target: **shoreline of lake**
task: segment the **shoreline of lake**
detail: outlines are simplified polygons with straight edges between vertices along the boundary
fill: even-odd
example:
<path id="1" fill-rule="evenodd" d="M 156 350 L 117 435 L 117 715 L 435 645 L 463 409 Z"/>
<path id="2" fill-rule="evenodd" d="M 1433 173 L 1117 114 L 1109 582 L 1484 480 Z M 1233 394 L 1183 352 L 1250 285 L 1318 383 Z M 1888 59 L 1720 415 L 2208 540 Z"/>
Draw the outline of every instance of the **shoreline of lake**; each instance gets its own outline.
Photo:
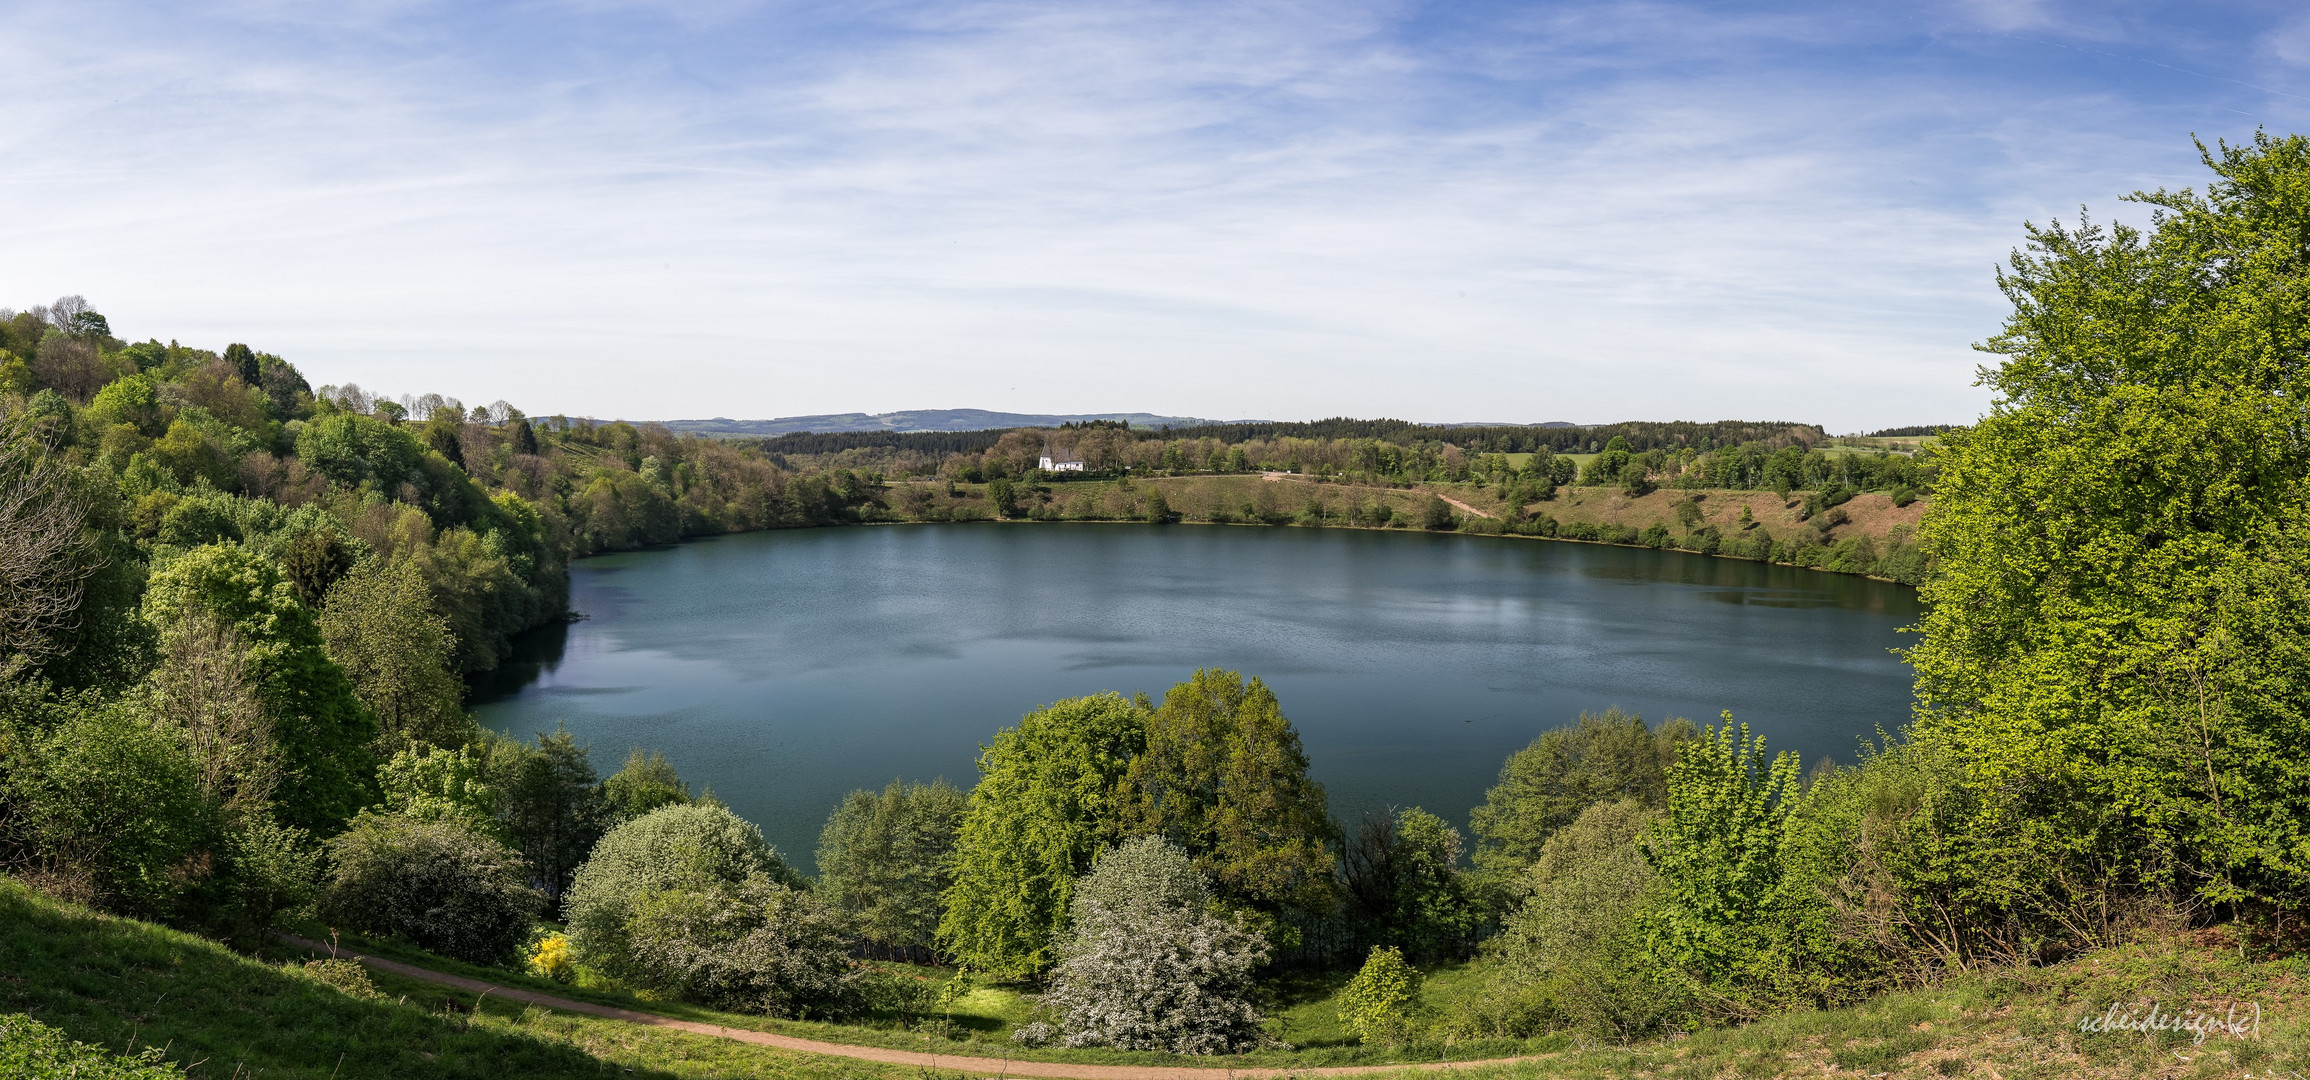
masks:
<path id="1" fill-rule="evenodd" d="M 1419 805 L 1462 823 L 1508 755 L 1545 730 L 1607 707 L 1713 723 L 1723 709 L 1806 759 L 1853 760 L 1860 741 L 1908 722 L 1909 672 L 1891 653 L 1920 612 L 1916 591 L 1866 579 L 1736 560 L 1662 558 L 1658 552 L 1599 544 L 1483 545 L 1462 534 L 1401 530 L 1085 528 L 1058 522 L 1046 529 L 816 529 L 746 533 L 586 559 L 572 566 L 573 605 L 591 617 L 534 631 L 498 676 L 476 681 L 473 711 L 489 727 L 523 737 L 565 722 L 606 768 L 633 745 L 664 750 L 684 776 L 710 786 L 805 866 L 819 826 L 842 793 L 899 779 L 972 783 L 977 748 L 1024 713 L 1052 701 L 1105 690 L 1160 692 L 1201 666 L 1233 667 L 1275 688 L 1342 820 L 1393 805 Z"/>
<path id="2" fill-rule="evenodd" d="M 1161 527 L 1216 527 L 1262 529 L 1289 528 L 1352 531 L 1389 534 L 1456 535 L 1660 551 L 1697 557 L 1784 567 L 1879 582 L 1917 590 L 1917 584 L 1882 575 L 1796 563 L 1770 562 L 1730 555 L 1704 553 L 1683 548 L 1653 548 L 1648 545 L 1509 532 L 1479 532 L 1341 524 L 1308 525 L 1293 521 L 1274 523 L 1251 521 L 1175 521 L 1160 523 Z M 881 520 L 835 523 L 797 527 L 793 529 L 768 529 L 687 537 L 670 543 L 576 555 L 570 560 L 573 565 L 583 560 L 647 551 L 671 550 L 687 544 L 730 536 L 815 529 L 887 526 L 995 525 L 1000 526 L 1087 525 L 1146 526 L 1158 523 L 1120 518 L 1048 519 L 1022 518 L 988 518 L 960 520 Z"/>

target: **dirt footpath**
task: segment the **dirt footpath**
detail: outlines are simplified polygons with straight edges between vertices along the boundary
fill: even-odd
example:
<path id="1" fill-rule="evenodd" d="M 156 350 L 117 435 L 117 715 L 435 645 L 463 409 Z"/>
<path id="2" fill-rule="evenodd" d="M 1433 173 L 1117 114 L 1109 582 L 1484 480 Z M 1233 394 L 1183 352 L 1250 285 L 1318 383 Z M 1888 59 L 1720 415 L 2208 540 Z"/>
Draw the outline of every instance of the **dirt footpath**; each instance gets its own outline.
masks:
<path id="1" fill-rule="evenodd" d="M 1452 497 L 1438 493 L 1438 497 L 1442 498 L 1445 502 L 1467 514 L 1488 519 L 1496 517 L 1495 514 L 1482 510 Z"/>
<path id="2" fill-rule="evenodd" d="M 1399 1065 L 1228 1069 L 1224 1064 L 1207 1067 L 1128 1066 L 985 1059 L 833 1043 L 683 1020 L 507 987 L 385 959 L 353 955 L 359 963 L 385 973 L 531 1005 L 794 1051 L 883 1063 L 978 1074 L 1050 1078 L 1054 1080 L 1205 1080 L 1216 1075 L 1252 1078 L 1440 1070 L 1471 1065 L 1506 1064 L 1519 1059 Z M 282 934 L 283 941 L 321 954 L 332 951 L 323 942 Z"/>

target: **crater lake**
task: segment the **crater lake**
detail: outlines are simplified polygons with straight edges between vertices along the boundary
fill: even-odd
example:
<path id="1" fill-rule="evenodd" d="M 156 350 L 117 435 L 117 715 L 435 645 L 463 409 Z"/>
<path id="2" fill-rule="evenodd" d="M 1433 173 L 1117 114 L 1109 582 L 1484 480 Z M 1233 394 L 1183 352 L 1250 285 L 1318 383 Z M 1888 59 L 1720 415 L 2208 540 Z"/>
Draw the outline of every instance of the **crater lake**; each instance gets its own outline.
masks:
<path id="1" fill-rule="evenodd" d="M 515 659 L 474 686 L 473 709 L 487 727 L 523 738 L 566 724 L 607 775 L 633 746 L 662 750 L 688 782 L 708 787 L 807 870 L 820 828 L 844 792 L 900 779 L 974 784 L 977 748 L 1024 713 L 1054 700 L 1109 690 L 1160 694 L 1198 667 L 1220 666 L 1262 678 L 1275 690 L 1342 822 L 1391 807 L 1422 806 L 1462 826 L 1511 753 L 1548 729 L 1615 705 L 1656 722 L 1675 715 L 1710 724 L 1724 711 L 1805 760 L 1853 761 L 1862 742 L 1907 720 L 1910 673 L 1893 653 L 1921 612 L 1915 590 L 1874 580 L 1674 552 L 1497 537 L 1329 529 L 1040 523 L 850 527 L 743 534 L 581 560 L 571 566 L 572 606 L 586 618 L 526 634 Z"/>

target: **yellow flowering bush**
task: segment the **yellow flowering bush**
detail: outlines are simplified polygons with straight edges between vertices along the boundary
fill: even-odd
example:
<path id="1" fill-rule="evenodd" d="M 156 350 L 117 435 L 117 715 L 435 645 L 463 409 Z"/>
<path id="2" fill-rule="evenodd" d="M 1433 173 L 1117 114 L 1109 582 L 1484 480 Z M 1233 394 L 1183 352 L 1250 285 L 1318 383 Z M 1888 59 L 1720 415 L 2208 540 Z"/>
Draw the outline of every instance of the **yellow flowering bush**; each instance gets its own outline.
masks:
<path id="1" fill-rule="evenodd" d="M 566 937 L 559 933 L 550 933 L 538 939 L 526 964 L 530 973 L 563 984 L 573 983 L 577 973 L 575 960 Z"/>

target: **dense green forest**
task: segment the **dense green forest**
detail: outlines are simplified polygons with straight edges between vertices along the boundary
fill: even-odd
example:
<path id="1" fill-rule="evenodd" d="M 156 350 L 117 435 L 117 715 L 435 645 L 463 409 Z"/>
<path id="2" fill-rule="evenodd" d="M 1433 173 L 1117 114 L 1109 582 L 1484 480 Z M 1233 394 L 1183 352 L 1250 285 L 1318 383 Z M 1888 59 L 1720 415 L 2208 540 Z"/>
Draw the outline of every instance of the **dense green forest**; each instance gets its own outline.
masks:
<path id="1" fill-rule="evenodd" d="M 217 353 L 112 339 L 105 319 L 75 298 L 6 319 L 0 470 L 0 867 L 44 893 L 255 947 L 283 923 L 335 927 L 462 961 L 671 1002 L 947 1039 L 954 1006 L 987 982 L 1035 993 L 1006 1042 L 1023 1056 L 1088 1050 L 1279 1054 L 1272 1013 L 1293 981 L 1335 973 L 1332 1007 L 1345 1040 L 1417 1056 L 1422 1046 L 1513 1050 L 1550 1035 L 1623 1042 L 1844 1003 L 1969 972 L 2030 969 L 2141 942 L 2212 933 L 2241 956 L 2299 957 L 2310 881 L 2310 434 L 2306 377 L 2310 140 L 2264 138 L 2207 152 L 2209 190 L 2136 195 L 2161 211 L 2154 228 L 2037 226 L 1999 279 L 2015 310 L 1986 348 L 1997 404 L 1977 426 L 1945 433 L 1929 463 L 1750 441 L 1644 448 L 1624 433 L 1561 483 L 1636 486 L 1695 475 L 1765 486 L 1929 484 L 1915 712 L 1857 764 L 1806 769 L 1726 716 L 1707 726 L 1611 713 L 1569 719 L 1509 758 L 1465 834 L 1428 808 L 1337 821 L 1278 698 L 1255 676 L 1203 669 L 1158 697 L 1109 693 L 1048 704 L 990 737 L 972 790 L 901 782 L 832 807 L 813 881 L 663 757 L 636 749 L 609 776 L 564 732 L 519 741 L 481 731 L 462 710 L 458 673 L 491 665 L 512 631 L 560 615 L 562 563 L 574 554 L 706 531 L 870 519 L 889 511 L 882 479 L 847 468 L 789 469 L 759 450 L 426 398 L 383 402 L 349 386 L 311 391 L 290 364 L 237 344 Z M 1430 476 L 1458 447 L 1282 434 L 1225 444 L 1225 470 L 1296 452 L 1298 467 Z M 1163 459 L 1200 443 L 1093 424 L 1065 435 Z M 1009 516 L 1044 479 L 1007 473 L 986 477 L 987 499 Z M 1013 469 L 1024 432 L 935 467 Z M 1421 985 L 1434 972 L 1475 988 L 1438 1002 Z M 946 962 L 935 982 L 894 958 Z"/>

